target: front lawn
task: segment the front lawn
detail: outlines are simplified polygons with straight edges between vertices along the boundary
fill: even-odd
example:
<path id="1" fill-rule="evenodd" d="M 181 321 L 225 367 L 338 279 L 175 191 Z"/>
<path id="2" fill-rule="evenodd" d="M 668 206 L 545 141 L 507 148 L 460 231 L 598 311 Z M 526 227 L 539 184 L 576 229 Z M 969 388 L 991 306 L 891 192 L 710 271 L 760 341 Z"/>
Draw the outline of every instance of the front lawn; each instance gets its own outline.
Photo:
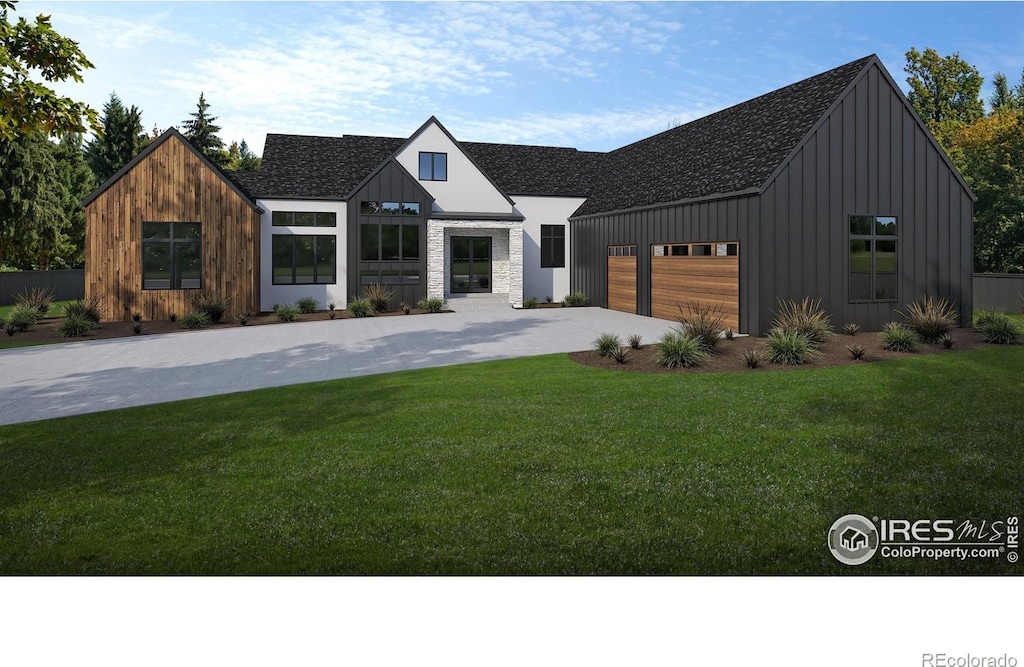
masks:
<path id="1" fill-rule="evenodd" d="M 578 365 L 559 355 L 339 380 L 0 427 L 0 573 L 676 573 L 721 574 L 759 573 L 1023 573 L 1006 559 L 965 561 L 875 558 L 858 568 L 839 564 L 826 549 L 826 532 L 835 519 L 847 513 L 899 518 L 995 520 L 1024 513 L 1024 410 L 1024 352 L 1011 348 L 920 356 L 889 362 L 811 370 L 672 375 L 615 372 Z"/>

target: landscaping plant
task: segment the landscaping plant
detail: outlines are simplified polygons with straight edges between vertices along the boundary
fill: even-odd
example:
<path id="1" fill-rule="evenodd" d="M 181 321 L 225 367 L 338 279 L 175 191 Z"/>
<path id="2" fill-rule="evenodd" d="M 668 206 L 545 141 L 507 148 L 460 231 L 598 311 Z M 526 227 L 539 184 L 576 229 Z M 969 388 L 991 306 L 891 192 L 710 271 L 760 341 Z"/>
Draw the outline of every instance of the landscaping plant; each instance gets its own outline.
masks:
<path id="1" fill-rule="evenodd" d="M 566 295 L 563 300 L 563 304 L 567 307 L 583 307 L 587 305 L 587 298 L 586 294 L 580 291 L 576 291 Z"/>
<path id="2" fill-rule="evenodd" d="M 407 315 L 410 314 L 411 309 L 409 305 L 405 302 L 401 302 L 400 305 L 400 309 L 402 310 L 403 314 Z"/>
<path id="3" fill-rule="evenodd" d="M 12 308 L 5 319 L 5 327 L 8 326 L 14 327 L 16 331 L 23 332 L 27 330 L 29 326 L 36 324 L 41 318 L 39 312 L 35 307 L 19 304 Z"/>
<path id="4" fill-rule="evenodd" d="M 363 297 L 351 297 L 348 305 L 348 309 L 354 317 L 361 318 L 371 316 L 376 312 L 369 300 Z"/>
<path id="5" fill-rule="evenodd" d="M 942 344 L 945 349 L 950 349 L 954 346 L 955 342 L 953 336 L 949 333 L 947 333 L 942 336 L 941 341 Z"/>
<path id="6" fill-rule="evenodd" d="M 34 288 L 30 290 L 27 288 L 22 292 L 15 296 L 15 305 L 24 306 L 36 310 L 39 314 L 40 319 L 45 317 L 55 297 L 54 292 L 49 288 Z"/>
<path id="7" fill-rule="evenodd" d="M 1021 326 L 1009 315 L 999 312 L 988 312 L 981 316 L 977 317 L 975 328 L 981 335 L 982 339 L 988 343 L 1009 345 L 1017 343 L 1022 335 Z"/>
<path id="8" fill-rule="evenodd" d="M 176 322 L 178 317 L 177 313 L 171 313 L 169 316 L 169 321 L 172 323 Z"/>
<path id="9" fill-rule="evenodd" d="M 539 303 L 538 299 L 535 297 L 530 297 L 525 299 L 523 305 L 523 309 L 535 309 L 538 307 Z"/>
<path id="10" fill-rule="evenodd" d="M 97 297 L 93 297 L 87 300 L 81 299 L 70 302 L 64 306 L 64 316 L 77 316 L 84 317 L 98 325 L 100 321 L 100 312 L 101 300 Z"/>
<path id="11" fill-rule="evenodd" d="M 210 291 L 197 293 L 192 299 L 192 307 L 194 311 L 203 312 L 208 316 L 210 323 L 219 323 L 230 307 L 230 299 L 224 297 L 214 292 Z"/>
<path id="12" fill-rule="evenodd" d="M 612 357 L 615 352 L 621 348 L 621 341 L 618 335 L 611 333 L 602 333 L 594 342 L 595 350 L 598 355 L 602 357 Z"/>
<path id="13" fill-rule="evenodd" d="M 434 297 L 435 298 L 429 298 L 423 299 L 418 302 L 417 307 L 430 313 L 439 313 L 443 311 L 446 303 L 442 299 Z"/>
<path id="14" fill-rule="evenodd" d="M 859 325 L 855 323 L 848 323 L 843 325 L 842 330 L 843 333 L 849 336 L 855 336 L 860 329 Z"/>
<path id="15" fill-rule="evenodd" d="M 393 290 L 379 283 L 375 283 L 362 288 L 362 296 L 368 301 L 375 312 L 379 313 L 387 311 L 390 308 L 390 304 L 393 297 Z"/>
<path id="16" fill-rule="evenodd" d="M 882 337 L 882 345 L 885 350 L 896 352 L 914 352 L 917 348 L 915 333 L 908 328 L 897 322 L 889 322 L 884 326 Z"/>
<path id="17" fill-rule="evenodd" d="M 832 335 L 830 318 L 821 308 L 821 299 L 813 300 L 805 296 L 801 302 L 779 299 L 778 308 L 771 328 L 798 334 L 806 338 L 810 345 L 814 348 L 827 341 Z"/>
<path id="18" fill-rule="evenodd" d="M 319 303 L 315 297 L 302 297 L 295 303 L 301 313 L 306 314 L 310 314 L 315 313 L 318 309 Z"/>
<path id="19" fill-rule="evenodd" d="M 687 336 L 697 341 L 705 352 L 711 353 L 722 336 L 724 315 L 719 304 L 703 306 L 699 302 L 691 300 L 687 305 L 687 309 L 684 313 L 682 306 L 678 306 L 680 313 L 678 318 L 682 332 Z"/>
<path id="20" fill-rule="evenodd" d="M 611 356 L 617 363 L 622 364 L 626 363 L 628 356 L 628 348 L 624 347 L 619 347 L 613 352 Z"/>
<path id="21" fill-rule="evenodd" d="M 765 359 L 765 354 L 761 348 L 754 348 L 745 351 L 741 357 L 744 363 L 748 368 L 753 369 L 757 368 Z"/>
<path id="22" fill-rule="evenodd" d="M 679 331 L 669 331 L 663 335 L 656 345 L 657 351 L 654 361 L 659 365 L 671 368 L 690 368 L 698 365 L 706 359 L 708 354 L 699 342 Z"/>
<path id="23" fill-rule="evenodd" d="M 627 338 L 630 347 L 635 350 L 639 350 L 641 348 L 642 340 L 642 335 L 638 334 L 632 334 Z"/>
<path id="24" fill-rule="evenodd" d="M 212 322 L 209 315 L 204 311 L 192 310 L 181 319 L 184 328 L 192 330 L 202 329 L 211 324 Z"/>
<path id="25" fill-rule="evenodd" d="M 855 344 L 851 346 L 846 346 L 851 355 L 854 360 L 859 360 L 863 358 L 866 353 L 866 349 L 863 345 Z"/>
<path id="26" fill-rule="evenodd" d="M 279 322 L 294 322 L 298 317 L 300 311 L 297 307 L 291 304 L 278 305 L 274 310 L 273 313 Z"/>
<path id="27" fill-rule="evenodd" d="M 142 321 L 133 321 L 131 326 L 133 333 L 137 335 L 141 333 L 142 329 Z"/>
<path id="28" fill-rule="evenodd" d="M 808 338 L 795 330 L 779 328 L 773 328 L 767 337 L 765 342 L 768 352 L 768 357 L 772 362 L 785 365 L 799 365 L 808 363 L 812 358 L 818 354 Z"/>
<path id="29" fill-rule="evenodd" d="M 132 321 L 135 323 L 141 323 L 142 319 L 142 314 L 138 312 L 134 312 L 132 315 Z"/>
<path id="30" fill-rule="evenodd" d="M 930 296 L 924 295 L 919 300 L 912 303 L 907 307 L 907 312 L 903 315 L 905 323 L 924 343 L 935 343 L 954 328 L 959 317 L 959 313 L 946 298 L 937 300 Z"/>
<path id="31" fill-rule="evenodd" d="M 92 320 L 79 314 L 72 313 L 65 315 L 56 330 L 57 334 L 64 338 L 80 338 L 97 326 Z"/>
<path id="32" fill-rule="evenodd" d="M 234 319 L 242 326 L 246 326 L 252 316 L 252 312 L 247 310 L 235 315 Z"/>

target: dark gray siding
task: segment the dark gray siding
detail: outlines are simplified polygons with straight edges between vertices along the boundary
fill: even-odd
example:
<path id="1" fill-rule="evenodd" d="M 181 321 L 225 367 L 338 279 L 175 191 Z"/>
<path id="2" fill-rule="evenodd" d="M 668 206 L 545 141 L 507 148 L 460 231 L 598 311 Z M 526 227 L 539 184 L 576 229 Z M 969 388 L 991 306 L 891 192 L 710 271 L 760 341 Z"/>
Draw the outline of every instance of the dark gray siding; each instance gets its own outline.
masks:
<path id="1" fill-rule="evenodd" d="M 1019 312 L 1024 308 L 1024 274 L 974 274 L 974 307 L 978 310 L 1001 310 L 1012 313 Z"/>
<path id="2" fill-rule="evenodd" d="M 779 299 L 821 298 L 835 325 L 853 321 L 870 330 L 878 330 L 922 294 L 950 298 L 961 309 L 963 324 L 969 323 L 972 304 L 972 199 L 903 102 L 901 95 L 877 65 L 872 65 L 764 190 L 760 203 L 760 217 L 763 224 L 758 314 L 764 332 Z M 849 215 L 898 215 L 897 303 L 850 303 L 848 285 L 849 260 L 848 237 Z"/>
<path id="3" fill-rule="evenodd" d="M 0 305 L 6 305 L 13 304 L 17 296 L 23 292 L 35 289 L 52 290 L 56 301 L 83 298 L 85 291 L 84 269 L 65 270 L 33 271 L 0 272 Z"/>
<path id="4" fill-rule="evenodd" d="M 738 241 L 740 245 L 740 331 L 758 331 L 758 323 L 750 318 L 758 313 L 759 299 L 757 286 L 759 234 L 757 196 L 741 196 L 708 201 L 650 208 L 641 211 L 618 213 L 571 221 L 571 289 L 585 292 L 591 305 L 607 307 L 607 245 L 636 245 L 638 262 L 638 313 L 648 316 L 651 312 L 651 245 L 665 243 Z"/>
<path id="5" fill-rule="evenodd" d="M 419 267 L 421 279 L 419 285 L 387 285 L 395 290 L 391 305 L 397 306 L 401 301 L 411 305 L 426 297 L 426 219 L 431 210 L 432 200 L 418 183 L 392 158 L 352 196 L 348 203 L 348 245 L 347 271 L 349 290 L 353 295 L 361 294 L 360 269 L 382 268 L 399 270 Z M 420 262 L 415 265 L 399 262 L 382 262 L 366 263 L 360 262 L 360 224 L 363 219 L 370 221 L 370 217 L 360 215 L 361 201 L 394 202 L 419 202 L 421 214 L 417 219 L 420 229 Z M 383 216 L 372 216 L 372 222 L 388 222 Z M 403 223 L 409 223 L 409 216 L 400 216 Z"/>

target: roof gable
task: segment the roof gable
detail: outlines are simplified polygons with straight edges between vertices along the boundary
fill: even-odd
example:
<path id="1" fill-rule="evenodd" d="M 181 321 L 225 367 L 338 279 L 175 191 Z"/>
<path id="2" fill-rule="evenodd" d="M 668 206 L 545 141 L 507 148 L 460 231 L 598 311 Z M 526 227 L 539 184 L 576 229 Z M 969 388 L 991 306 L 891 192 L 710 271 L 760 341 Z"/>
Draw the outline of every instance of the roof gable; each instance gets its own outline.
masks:
<path id="1" fill-rule="evenodd" d="M 82 205 L 86 207 L 163 144 L 173 139 L 180 142 L 205 165 L 222 179 L 226 185 L 255 210 L 261 211 L 250 194 L 246 193 L 227 173 L 216 165 L 193 145 L 176 129 L 172 127 L 164 131 L 156 140 L 152 142 L 135 157 L 91 193 L 83 200 Z"/>

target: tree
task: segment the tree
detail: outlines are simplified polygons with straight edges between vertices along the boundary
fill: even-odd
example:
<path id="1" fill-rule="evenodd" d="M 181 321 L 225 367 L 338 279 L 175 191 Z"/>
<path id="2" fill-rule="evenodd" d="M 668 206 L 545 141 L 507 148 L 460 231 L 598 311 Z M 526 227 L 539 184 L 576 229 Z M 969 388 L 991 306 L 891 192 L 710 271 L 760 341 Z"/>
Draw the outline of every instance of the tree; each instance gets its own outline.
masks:
<path id="1" fill-rule="evenodd" d="M 33 264 L 34 255 L 39 247 L 59 238 L 62 216 L 56 181 L 56 169 L 53 153 L 54 145 L 40 134 L 28 135 L 23 134 L 12 139 L 0 138 L 0 265 L 7 263 L 27 269 Z"/>
<path id="2" fill-rule="evenodd" d="M 97 182 L 87 161 L 82 147 L 83 139 L 81 134 L 67 134 L 62 136 L 59 144 L 55 147 L 57 184 L 61 187 L 59 193 L 61 210 L 63 215 L 63 233 L 55 255 L 52 259 L 54 263 L 66 268 L 80 267 L 84 262 L 85 216 L 82 202 L 96 186 Z M 41 265 L 41 255 L 37 253 L 36 263 Z"/>
<path id="3" fill-rule="evenodd" d="M 204 93 L 201 92 L 197 107 L 197 111 L 190 114 L 190 118 L 183 122 L 183 135 L 195 147 L 216 164 L 223 167 L 228 164 L 229 158 L 223 142 L 217 135 L 221 128 L 213 123 L 218 119 L 208 114 L 210 104 L 206 102 Z"/>
<path id="4" fill-rule="evenodd" d="M 140 110 L 134 105 L 126 109 L 116 93 L 112 92 L 108 101 L 104 106 L 101 121 L 102 130 L 97 132 L 97 136 L 88 146 L 86 150 L 88 162 L 96 177 L 98 183 L 103 183 L 137 155 L 150 141 L 143 129 Z"/>
<path id="5" fill-rule="evenodd" d="M 984 113 L 983 106 L 979 96 L 983 80 L 976 68 L 961 59 L 958 53 L 942 57 L 933 49 L 927 47 L 923 53 L 912 47 L 906 54 L 907 62 L 904 69 L 910 76 L 906 79 L 911 88 L 908 97 L 914 108 L 944 149 L 951 145 L 954 136 L 961 127 L 982 117 Z"/>
<path id="6" fill-rule="evenodd" d="M 1013 96 L 1010 90 L 1005 73 L 997 72 L 993 77 L 994 92 L 989 99 L 990 110 L 994 112 L 1007 107 L 1013 103 Z"/>
<path id="7" fill-rule="evenodd" d="M 33 79 L 34 75 L 47 82 L 82 81 L 81 71 L 93 67 L 75 41 L 64 37 L 52 29 L 49 16 L 39 14 L 32 24 L 23 17 L 12 25 L 7 14 L 15 8 L 16 1 L 0 0 L 0 138 L 13 141 L 17 136 L 38 133 L 52 135 L 64 132 L 82 132 L 96 125 L 97 112 L 86 105 L 58 95 L 49 87 Z"/>
<path id="8" fill-rule="evenodd" d="M 261 165 L 261 158 L 251 151 L 245 139 L 243 139 L 240 144 L 233 141 L 228 150 L 228 159 L 225 165 L 225 168 L 232 171 L 258 171 Z"/>

